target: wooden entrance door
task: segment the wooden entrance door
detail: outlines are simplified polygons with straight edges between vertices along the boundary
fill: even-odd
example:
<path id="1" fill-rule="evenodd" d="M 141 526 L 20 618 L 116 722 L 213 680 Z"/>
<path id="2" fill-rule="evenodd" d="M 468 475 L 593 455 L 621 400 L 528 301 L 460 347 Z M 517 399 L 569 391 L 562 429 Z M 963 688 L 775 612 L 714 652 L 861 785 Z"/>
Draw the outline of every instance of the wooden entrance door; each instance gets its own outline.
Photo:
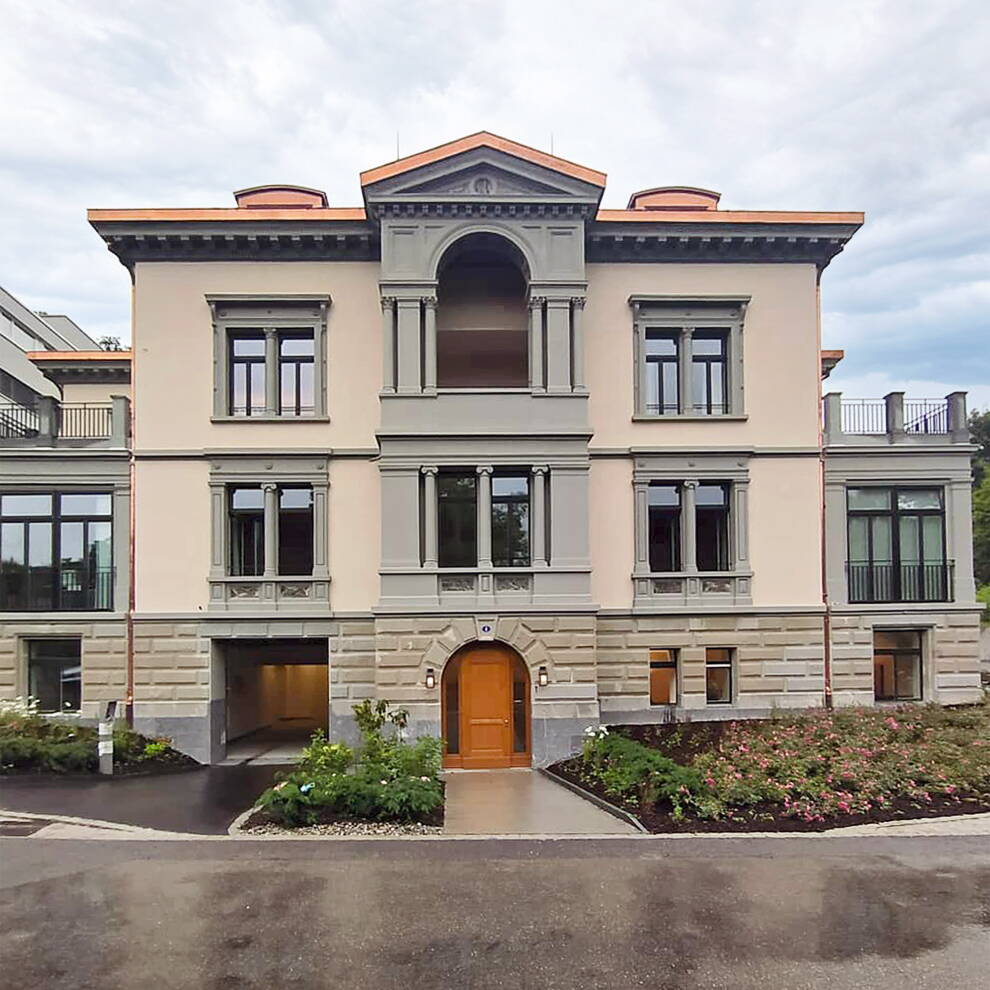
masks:
<path id="1" fill-rule="evenodd" d="M 458 709 L 456 713 L 450 710 L 455 699 L 446 694 L 448 714 L 456 719 L 458 727 L 456 751 L 452 745 L 451 731 L 447 732 L 448 752 L 445 765 L 470 769 L 501 768 L 530 765 L 529 728 L 529 687 L 523 664 L 509 649 L 498 644 L 477 644 L 452 661 L 453 667 L 446 672 L 449 686 L 453 689 Z M 449 681 L 456 677 L 456 687 Z"/>

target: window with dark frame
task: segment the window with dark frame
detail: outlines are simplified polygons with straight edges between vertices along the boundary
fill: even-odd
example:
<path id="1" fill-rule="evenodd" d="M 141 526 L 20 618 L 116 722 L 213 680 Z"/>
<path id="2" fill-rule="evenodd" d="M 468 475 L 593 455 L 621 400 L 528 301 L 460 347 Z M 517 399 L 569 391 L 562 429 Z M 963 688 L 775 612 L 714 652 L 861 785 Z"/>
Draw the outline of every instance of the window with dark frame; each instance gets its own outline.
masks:
<path id="1" fill-rule="evenodd" d="M 648 520 L 649 562 L 650 570 L 655 573 L 676 572 L 681 569 L 681 490 L 679 485 L 654 482 L 649 485 L 648 494 Z"/>
<path id="2" fill-rule="evenodd" d="M 950 600 L 950 572 L 945 552 L 945 516 L 943 490 L 938 488 L 863 487 L 847 489 L 847 547 L 849 598 L 851 602 L 944 601 Z"/>
<path id="3" fill-rule="evenodd" d="M 509 474 L 495 473 L 492 477 L 492 517 L 491 521 L 493 565 L 497 567 L 525 567 L 530 565 L 530 480 L 528 474 L 516 473 Z"/>
<path id="4" fill-rule="evenodd" d="M 11 493 L 0 495 L 0 611 L 76 610 L 110 610 L 113 606 L 113 548 L 112 495 L 107 492 L 48 492 L 44 493 Z"/>
<path id="5" fill-rule="evenodd" d="M 313 569 L 314 526 L 312 486 L 280 486 L 278 493 L 278 574 L 282 576 L 311 576 Z"/>
<path id="6" fill-rule="evenodd" d="M 711 705 L 728 705 L 732 703 L 733 695 L 733 650 L 726 648 L 706 648 L 706 702 Z"/>
<path id="7" fill-rule="evenodd" d="M 696 531 L 696 558 L 698 570 L 702 572 L 728 571 L 731 567 L 731 556 L 729 552 L 729 539 L 730 485 L 723 483 L 702 483 L 697 485 L 695 497 Z"/>
<path id="8" fill-rule="evenodd" d="M 228 517 L 229 529 L 229 573 L 234 576 L 261 576 L 264 572 L 264 494 L 260 485 L 250 486 L 237 486 L 229 489 Z"/>
<path id="9" fill-rule="evenodd" d="M 477 477 L 475 472 L 439 472 L 437 478 L 438 518 L 438 562 L 441 567 L 473 568 L 477 566 Z"/>
<path id="10" fill-rule="evenodd" d="M 283 415 L 300 416 L 311 415 L 315 412 L 314 377 L 314 336 L 312 330 L 302 331 L 281 331 L 278 336 L 278 348 L 279 413 Z"/>
<path id="11" fill-rule="evenodd" d="M 646 379 L 647 393 L 645 411 L 652 415 L 677 415 L 680 411 L 679 388 L 679 342 L 680 334 L 677 329 L 655 329 L 651 328 L 646 331 L 645 341 Z"/>
<path id="12" fill-rule="evenodd" d="M 650 651 L 649 672 L 649 681 L 650 705 L 673 705 L 677 703 L 677 651 L 669 649 L 654 649 Z"/>
<path id="13" fill-rule="evenodd" d="M 729 330 L 695 330 L 691 340 L 691 368 L 692 380 L 691 397 L 693 412 L 697 415 L 721 415 L 729 412 L 727 345 Z"/>
<path id="14" fill-rule="evenodd" d="M 81 706 L 81 674 L 82 670 L 81 643 L 80 639 L 36 639 L 27 641 L 28 695 L 37 701 L 39 711 L 46 713 L 79 711 Z"/>
<path id="15" fill-rule="evenodd" d="M 235 331 L 229 335 L 229 411 L 231 416 L 253 416 L 264 415 L 266 408 L 266 344 L 264 331 Z"/>
<path id="16" fill-rule="evenodd" d="M 922 631 L 914 629 L 902 630 L 874 630 L 874 695 L 876 701 L 917 701 L 922 699 Z"/>

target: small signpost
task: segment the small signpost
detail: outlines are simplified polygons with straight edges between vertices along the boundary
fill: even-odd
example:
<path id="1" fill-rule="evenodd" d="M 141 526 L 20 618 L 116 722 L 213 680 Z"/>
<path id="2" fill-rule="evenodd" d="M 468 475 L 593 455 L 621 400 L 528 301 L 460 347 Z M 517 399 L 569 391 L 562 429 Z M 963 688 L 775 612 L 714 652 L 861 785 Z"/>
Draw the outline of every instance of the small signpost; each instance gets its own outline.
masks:
<path id="1" fill-rule="evenodd" d="M 113 731 L 116 714 L 117 701 L 109 701 L 106 706 L 104 717 L 99 721 L 98 732 L 98 743 L 99 773 L 105 775 L 113 775 Z"/>

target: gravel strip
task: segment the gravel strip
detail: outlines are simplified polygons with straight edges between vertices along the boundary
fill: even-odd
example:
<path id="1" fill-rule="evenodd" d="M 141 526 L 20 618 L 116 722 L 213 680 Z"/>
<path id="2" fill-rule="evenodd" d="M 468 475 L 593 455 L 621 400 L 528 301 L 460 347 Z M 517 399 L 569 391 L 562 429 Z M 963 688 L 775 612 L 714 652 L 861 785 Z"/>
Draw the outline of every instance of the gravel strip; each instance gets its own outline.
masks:
<path id="1" fill-rule="evenodd" d="M 379 837 L 421 835 L 438 835 L 443 833 L 442 826 L 432 826 L 416 823 L 360 822 L 340 822 L 292 828 L 284 827 L 273 823 L 249 826 L 240 830 L 241 835 L 265 835 L 285 837 L 334 836 L 374 836 Z"/>

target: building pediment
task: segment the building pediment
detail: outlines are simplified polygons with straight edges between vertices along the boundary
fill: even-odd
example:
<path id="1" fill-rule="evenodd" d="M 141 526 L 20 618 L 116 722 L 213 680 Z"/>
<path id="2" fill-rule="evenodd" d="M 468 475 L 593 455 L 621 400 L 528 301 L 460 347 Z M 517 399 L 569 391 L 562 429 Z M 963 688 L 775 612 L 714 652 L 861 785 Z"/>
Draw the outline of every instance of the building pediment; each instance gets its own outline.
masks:
<path id="1" fill-rule="evenodd" d="M 362 173 L 362 186 L 369 213 L 381 215 L 398 210 L 405 213 L 416 211 L 416 205 L 461 203 L 469 209 L 505 204 L 526 208 L 540 204 L 580 212 L 597 207 L 604 185 L 604 175 L 528 147 L 483 133 Z"/>

